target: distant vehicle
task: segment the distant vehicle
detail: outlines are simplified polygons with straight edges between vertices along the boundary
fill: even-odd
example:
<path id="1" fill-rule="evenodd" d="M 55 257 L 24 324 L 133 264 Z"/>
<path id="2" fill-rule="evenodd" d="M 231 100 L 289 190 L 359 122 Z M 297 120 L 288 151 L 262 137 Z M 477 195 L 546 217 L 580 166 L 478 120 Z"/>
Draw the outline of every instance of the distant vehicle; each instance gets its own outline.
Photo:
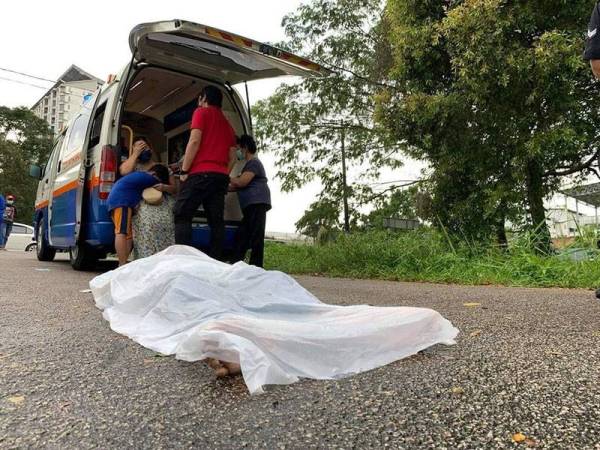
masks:
<path id="1" fill-rule="evenodd" d="M 15 222 L 12 227 L 12 231 L 6 244 L 6 250 L 31 251 L 36 250 L 36 243 L 34 235 L 34 228 L 31 226 Z"/>
<path id="2" fill-rule="evenodd" d="M 128 157 L 135 134 L 147 136 L 163 162 L 174 163 L 183 155 L 189 136 L 190 121 L 201 91 L 205 85 L 217 86 L 223 93 L 223 111 L 237 134 L 252 133 L 251 119 L 247 106 L 233 86 L 250 81 L 287 75 L 304 76 L 323 76 L 329 72 L 317 64 L 266 44 L 203 25 L 181 20 L 139 24 L 130 32 L 129 43 L 132 54 L 131 60 L 119 74 L 113 77 L 85 102 L 81 110 L 57 138 L 47 164 L 30 168 L 30 175 L 39 180 L 35 209 L 35 235 L 37 239 L 37 258 L 42 261 L 52 261 L 57 251 L 69 251 L 72 268 L 84 269 L 114 250 L 114 227 L 107 208 L 107 199 L 112 186 L 119 177 L 118 166 Z M 236 192 L 227 194 L 225 202 L 226 250 L 233 247 L 234 236 L 242 218 Z M 200 249 L 208 248 L 210 232 L 204 212 L 200 207 L 193 222 L 193 245 Z M 241 168 L 241 161 L 232 171 L 236 175 Z"/>

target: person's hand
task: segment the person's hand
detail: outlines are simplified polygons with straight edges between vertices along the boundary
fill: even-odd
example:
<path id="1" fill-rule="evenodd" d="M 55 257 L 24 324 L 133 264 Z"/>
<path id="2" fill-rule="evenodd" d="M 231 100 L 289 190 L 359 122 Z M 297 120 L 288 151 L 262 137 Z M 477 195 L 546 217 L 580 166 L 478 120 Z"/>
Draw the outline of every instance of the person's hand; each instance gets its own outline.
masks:
<path id="1" fill-rule="evenodd" d="M 185 182 L 187 180 L 188 176 L 187 174 L 183 175 L 180 175 L 180 178 L 179 178 L 181 182 Z"/>
<path id="2" fill-rule="evenodd" d="M 158 191 L 163 192 L 163 184 L 161 183 L 159 183 L 155 185 L 152 187 L 158 190 Z"/>
<path id="3" fill-rule="evenodd" d="M 138 157 L 144 149 L 145 148 L 149 146 L 143 141 L 137 141 L 133 146 L 132 152 L 132 156 L 134 156 Z"/>
<path id="4" fill-rule="evenodd" d="M 228 191 L 230 192 L 234 192 L 236 190 L 235 186 L 230 183 L 228 186 Z"/>

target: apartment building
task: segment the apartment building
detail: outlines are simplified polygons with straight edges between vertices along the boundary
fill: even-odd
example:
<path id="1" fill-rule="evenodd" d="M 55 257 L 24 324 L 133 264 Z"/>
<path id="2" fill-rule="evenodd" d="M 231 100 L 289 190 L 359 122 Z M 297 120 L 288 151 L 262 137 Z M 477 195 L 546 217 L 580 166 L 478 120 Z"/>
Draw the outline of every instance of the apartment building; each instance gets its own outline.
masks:
<path id="1" fill-rule="evenodd" d="M 55 84 L 35 103 L 31 109 L 37 116 L 47 121 L 56 135 L 62 128 L 79 110 L 85 98 L 95 92 L 103 83 L 100 79 L 84 71 L 75 65 L 72 65 L 60 76 Z"/>

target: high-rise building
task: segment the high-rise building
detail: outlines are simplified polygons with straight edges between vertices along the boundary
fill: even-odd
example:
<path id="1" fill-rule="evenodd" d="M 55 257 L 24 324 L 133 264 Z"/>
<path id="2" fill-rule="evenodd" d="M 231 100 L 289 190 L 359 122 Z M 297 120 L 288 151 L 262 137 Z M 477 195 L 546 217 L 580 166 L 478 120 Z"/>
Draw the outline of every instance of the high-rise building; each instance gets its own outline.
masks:
<path id="1" fill-rule="evenodd" d="M 82 105 L 85 98 L 96 91 L 103 83 L 100 79 L 84 71 L 75 65 L 71 65 L 57 81 L 31 108 L 37 116 L 47 121 L 55 134 L 59 132 L 66 123 L 78 112 Z"/>

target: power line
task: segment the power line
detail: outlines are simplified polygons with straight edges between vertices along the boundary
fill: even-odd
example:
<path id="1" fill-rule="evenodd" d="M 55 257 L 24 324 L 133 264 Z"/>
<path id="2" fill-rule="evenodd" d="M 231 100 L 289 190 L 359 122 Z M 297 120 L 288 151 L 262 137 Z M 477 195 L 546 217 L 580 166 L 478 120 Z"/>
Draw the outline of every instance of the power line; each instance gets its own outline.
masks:
<path id="1" fill-rule="evenodd" d="M 32 78 L 43 81 L 54 83 L 56 82 L 56 80 L 52 80 L 36 76 L 21 72 L 13 70 L 0 67 L 0 70 L 4 71 L 9 72 L 27 77 Z"/>
<path id="2" fill-rule="evenodd" d="M 38 88 L 45 90 L 48 90 L 48 87 L 46 87 L 25 82 L 8 78 L 2 77 L 0 75 L 0 80 L 7 81 L 11 82 L 25 85 L 33 87 Z"/>

